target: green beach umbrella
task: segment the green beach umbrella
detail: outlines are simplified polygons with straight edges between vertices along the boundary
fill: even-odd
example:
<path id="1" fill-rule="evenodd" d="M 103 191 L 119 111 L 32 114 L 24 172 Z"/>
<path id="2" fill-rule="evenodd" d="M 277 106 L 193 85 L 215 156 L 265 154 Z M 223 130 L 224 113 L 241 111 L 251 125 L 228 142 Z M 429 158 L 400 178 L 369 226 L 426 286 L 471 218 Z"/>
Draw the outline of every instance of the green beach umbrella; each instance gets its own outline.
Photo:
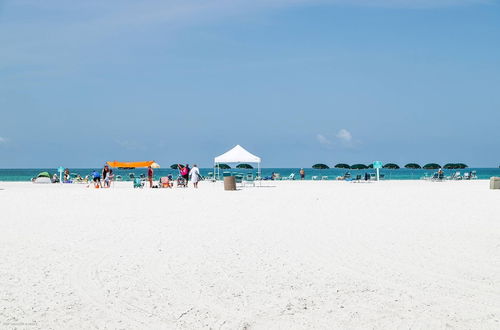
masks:
<path id="1" fill-rule="evenodd" d="M 466 164 L 460 163 L 448 163 L 443 166 L 443 168 L 448 169 L 464 169 L 468 167 Z"/>
<path id="2" fill-rule="evenodd" d="M 350 169 L 350 165 L 344 163 L 341 163 L 337 164 L 334 166 L 335 168 L 346 169 Z"/>
<path id="3" fill-rule="evenodd" d="M 353 165 L 349 168 L 359 170 L 364 169 L 368 169 L 369 167 L 367 165 L 363 164 L 355 164 Z"/>
<path id="4" fill-rule="evenodd" d="M 314 169 L 330 169 L 328 168 L 330 167 L 325 164 L 317 163 L 319 164 L 315 164 L 311 167 Z"/>
<path id="5" fill-rule="evenodd" d="M 250 164 L 246 164 L 245 163 L 241 164 L 239 164 L 235 167 L 237 168 L 242 169 L 253 169 L 253 165 L 252 167 Z"/>
<path id="6" fill-rule="evenodd" d="M 400 169 L 400 168 L 397 164 L 393 163 L 388 163 L 384 165 L 383 168 L 386 169 Z"/>
<path id="7" fill-rule="evenodd" d="M 423 168 L 426 169 L 439 169 L 442 167 L 439 164 L 435 163 L 431 163 L 424 165 Z"/>
<path id="8" fill-rule="evenodd" d="M 418 164 L 414 163 L 409 163 L 404 166 L 404 167 L 408 169 L 419 169 L 423 168 Z"/>
<path id="9" fill-rule="evenodd" d="M 169 167 L 172 169 L 178 169 L 178 165 L 180 164 L 173 164 Z"/>
<path id="10" fill-rule="evenodd" d="M 231 167 L 229 165 L 221 163 L 222 164 L 218 164 L 214 167 L 217 167 L 221 169 L 231 169 Z"/>

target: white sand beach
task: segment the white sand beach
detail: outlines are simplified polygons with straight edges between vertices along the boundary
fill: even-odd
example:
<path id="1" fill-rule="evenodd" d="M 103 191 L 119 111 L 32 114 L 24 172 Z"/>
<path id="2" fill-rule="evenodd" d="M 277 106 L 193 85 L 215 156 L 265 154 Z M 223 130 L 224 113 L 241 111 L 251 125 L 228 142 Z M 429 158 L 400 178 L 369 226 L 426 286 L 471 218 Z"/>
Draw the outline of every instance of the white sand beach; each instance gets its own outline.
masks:
<path id="1" fill-rule="evenodd" d="M 233 192 L 223 191 L 221 184 L 200 183 L 200 189 L 132 189 L 132 183 L 121 183 L 112 189 L 91 189 L 81 185 L 36 185 L 29 183 L 0 183 L 0 328 L 7 329 L 312 329 L 500 329 L 500 190 L 489 190 L 487 181 L 448 182 L 394 181 L 364 184 L 341 182 L 295 182 L 273 182 L 274 187 L 250 188 Z"/>

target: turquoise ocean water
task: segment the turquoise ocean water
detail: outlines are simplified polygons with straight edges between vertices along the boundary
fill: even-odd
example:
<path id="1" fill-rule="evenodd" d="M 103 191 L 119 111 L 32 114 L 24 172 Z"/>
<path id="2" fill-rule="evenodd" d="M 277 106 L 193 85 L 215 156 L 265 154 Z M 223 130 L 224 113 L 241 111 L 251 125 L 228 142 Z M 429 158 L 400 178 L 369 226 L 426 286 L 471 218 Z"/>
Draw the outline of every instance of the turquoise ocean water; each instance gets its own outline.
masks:
<path id="1" fill-rule="evenodd" d="M 39 173 L 45 171 L 49 172 L 50 174 L 57 173 L 55 168 L 37 168 L 33 169 L 0 169 L 0 181 L 29 181 Z M 414 180 L 419 179 L 425 175 L 429 176 L 436 172 L 435 170 L 422 170 L 400 169 L 396 170 L 382 169 L 380 174 L 384 174 L 384 180 Z M 500 176 L 500 168 L 470 168 L 464 170 L 445 170 L 445 175 L 451 175 L 458 171 L 462 174 L 465 172 L 476 171 L 479 179 L 488 179 L 493 176 Z M 327 177 L 330 181 L 344 174 L 347 170 L 339 169 L 316 170 L 309 168 L 305 168 L 307 180 L 311 180 L 312 176 Z M 295 178 L 299 179 L 299 168 L 262 168 L 262 177 L 270 176 L 273 172 L 278 173 L 283 177 L 288 176 L 292 173 L 295 173 Z M 115 175 L 121 175 L 124 181 L 129 180 L 129 174 L 132 173 L 137 177 L 141 174 L 146 174 L 146 169 L 124 170 L 119 170 L 114 170 Z M 171 174 L 176 178 L 179 171 L 170 169 L 155 169 L 155 178 Z M 70 173 L 77 173 L 84 177 L 92 172 L 94 168 L 86 168 L 74 169 L 70 168 Z M 373 169 L 367 170 L 349 170 L 352 176 L 356 176 L 357 174 L 374 173 Z M 227 171 L 244 174 L 249 173 L 256 173 L 256 169 L 252 170 L 232 169 Z M 213 168 L 202 168 L 200 173 L 205 177 L 209 172 L 213 172 Z M 95 168 L 100 171 L 101 169 Z"/>

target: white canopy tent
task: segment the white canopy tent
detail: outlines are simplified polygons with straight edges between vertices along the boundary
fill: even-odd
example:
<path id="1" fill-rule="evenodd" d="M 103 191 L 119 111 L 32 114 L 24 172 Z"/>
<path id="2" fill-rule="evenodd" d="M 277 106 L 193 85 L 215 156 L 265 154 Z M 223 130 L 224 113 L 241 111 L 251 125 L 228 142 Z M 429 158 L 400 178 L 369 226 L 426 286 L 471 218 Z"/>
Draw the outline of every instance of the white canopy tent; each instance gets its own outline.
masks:
<path id="1" fill-rule="evenodd" d="M 220 177 L 220 168 L 216 165 L 223 163 L 257 163 L 258 170 L 257 174 L 260 178 L 260 168 L 261 158 L 252 154 L 245 149 L 239 145 L 236 145 L 235 147 L 223 154 L 214 158 L 214 175 L 217 169 L 217 176 Z"/>

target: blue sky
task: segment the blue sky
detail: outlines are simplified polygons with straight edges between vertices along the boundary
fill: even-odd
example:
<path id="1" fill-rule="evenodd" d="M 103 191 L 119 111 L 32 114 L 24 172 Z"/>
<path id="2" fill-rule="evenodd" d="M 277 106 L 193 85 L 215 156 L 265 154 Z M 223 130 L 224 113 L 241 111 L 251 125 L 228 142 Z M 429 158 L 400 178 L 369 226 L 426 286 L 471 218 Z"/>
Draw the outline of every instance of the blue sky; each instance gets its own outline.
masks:
<path id="1" fill-rule="evenodd" d="M 107 160 L 155 160 L 163 165 L 184 161 L 210 167 L 213 157 L 239 143 L 262 158 L 264 167 L 305 167 L 317 163 L 368 163 L 374 160 L 404 164 L 410 162 L 465 162 L 472 166 L 498 166 L 500 133 L 500 2 L 493 0 L 343 0 L 303 1 L 299 0 L 129 1 L 53 1 L 17 0 L 0 2 L 0 167 L 95 167 Z"/>

